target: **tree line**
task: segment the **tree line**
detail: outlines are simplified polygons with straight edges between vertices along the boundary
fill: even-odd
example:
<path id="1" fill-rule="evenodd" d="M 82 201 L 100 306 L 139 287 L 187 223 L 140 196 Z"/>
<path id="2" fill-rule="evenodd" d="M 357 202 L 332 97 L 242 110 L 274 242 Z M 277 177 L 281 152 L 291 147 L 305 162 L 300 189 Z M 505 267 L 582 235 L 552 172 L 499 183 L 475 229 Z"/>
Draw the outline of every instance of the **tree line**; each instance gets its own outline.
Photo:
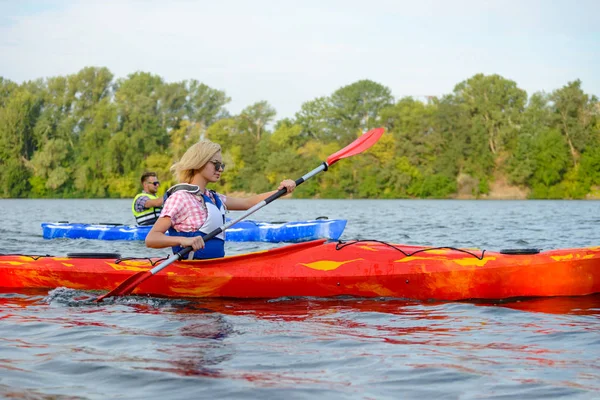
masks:
<path id="1" fill-rule="evenodd" d="M 423 101 L 410 97 L 395 100 L 388 87 L 370 80 L 361 80 L 340 88 L 330 95 L 305 102 L 293 118 L 276 119 L 276 110 L 265 100 L 250 105 L 234 116 L 225 108 L 231 99 L 223 92 L 193 79 L 174 83 L 147 72 L 137 72 L 117 80 L 106 67 L 87 67 L 74 74 L 18 83 L 0 77 L 0 198 L 128 198 L 140 191 L 139 176 L 145 171 L 157 171 L 163 190 L 175 182 L 168 169 L 190 145 L 204 137 L 221 144 L 227 168 L 217 191 L 255 193 L 270 190 L 283 178 L 298 178 L 367 130 L 383 125 L 387 132 L 370 151 L 306 182 L 293 195 L 299 198 L 451 198 L 459 196 L 485 197 L 498 178 L 525 190 L 530 198 L 584 198 L 600 194 L 600 104 L 595 96 L 584 93 L 577 79 L 550 93 L 535 93 L 530 96 L 513 81 L 498 75 L 477 74 L 456 85 L 452 93 Z"/>

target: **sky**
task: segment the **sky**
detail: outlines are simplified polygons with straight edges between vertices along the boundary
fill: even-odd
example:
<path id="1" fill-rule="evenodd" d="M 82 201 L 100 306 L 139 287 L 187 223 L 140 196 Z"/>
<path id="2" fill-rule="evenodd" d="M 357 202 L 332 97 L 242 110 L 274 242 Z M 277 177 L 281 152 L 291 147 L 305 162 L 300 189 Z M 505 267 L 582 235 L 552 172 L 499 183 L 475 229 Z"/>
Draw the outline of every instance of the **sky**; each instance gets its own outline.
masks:
<path id="1" fill-rule="evenodd" d="M 336 89 L 366 78 L 388 87 L 397 100 L 407 95 L 420 99 L 452 93 L 454 86 L 478 73 L 497 74 L 514 81 L 530 95 L 539 91 L 550 92 L 580 78 L 584 92 L 600 97 L 600 1 L 596 0 L 307 0 L 297 1 L 273 0 L 117 0 L 0 0 L 0 76 L 18 83 L 34 79 L 73 74 L 88 66 L 106 67 L 119 79 L 137 71 L 149 72 L 160 76 L 167 82 L 195 79 L 213 88 L 225 91 L 232 100 L 226 107 L 234 115 L 255 102 L 266 100 L 277 110 L 276 119 L 293 117 L 304 102 L 331 95 Z"/>

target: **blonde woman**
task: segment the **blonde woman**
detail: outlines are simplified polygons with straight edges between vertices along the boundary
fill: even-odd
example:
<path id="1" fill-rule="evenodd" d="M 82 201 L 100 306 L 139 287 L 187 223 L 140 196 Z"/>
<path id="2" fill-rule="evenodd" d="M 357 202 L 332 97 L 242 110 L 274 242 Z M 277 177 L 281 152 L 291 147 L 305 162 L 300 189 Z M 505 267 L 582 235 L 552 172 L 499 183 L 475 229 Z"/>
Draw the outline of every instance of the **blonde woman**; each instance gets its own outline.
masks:
<path id="1" fill-rule="evenodd" d="M 246 210 L 275 193 L 276 191 L 268 192 L 245 198 L 228 197 L 207 189 L 207 185 L 218 181 L 225 168 L 222 158 L 220 145 L 208 140 L 203 140 L 191 146 L 179 161 L 171 167 L 171 171 L 175 174 L 179 182 L 190 185 L 176 185 L 175 189 L 183 189 L 172 191 L 166 200 L 159 218 L 147 236 L 145 243 L 149 248 L 157 248 L 172 247 L 175 253 L 186 247 L 192 247 L 194 251 L 189 253 L 189 259 L 195 259 L 216 258 L 224 256 L 224 232 L 205 243 L 203 237 L 225 224 L 225 210 Z M 293 180 L 287 179 L 280 183 L 278 190 L 285 188 L 289 194 L 295 189 L 296 185 Z M 169 235 L 164 234 L 169 230 Z"/>

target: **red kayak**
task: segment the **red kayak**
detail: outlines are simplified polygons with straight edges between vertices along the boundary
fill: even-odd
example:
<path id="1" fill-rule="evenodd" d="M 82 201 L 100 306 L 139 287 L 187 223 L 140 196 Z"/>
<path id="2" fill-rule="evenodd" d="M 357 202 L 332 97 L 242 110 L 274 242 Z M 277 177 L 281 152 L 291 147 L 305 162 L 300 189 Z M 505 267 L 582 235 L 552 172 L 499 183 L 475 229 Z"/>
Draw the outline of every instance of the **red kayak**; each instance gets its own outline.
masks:
<path id="1" fill-rule="evenodd" d="M 555 250 L 540 252 L 533 250 L 492 251 L 395 245 L 374 241 L 361 241 L 341 243 L 318 240 L 259 252 L 201 261 L 175 261 L 170 267 L 146 280 L 135 289 L 133 294 L 180 298 L 193 297 L 273 298 L 289 296 L 309 296 L 326 297 L 346 295 L 358 297 L 384 297 L 423 300 L 497 299 L 537 296 L 562 296 L 585 295 L 600 292 L 600 247 Z M 89 253 L 85 254 L 74 253 L 66 257 L 23 255 L 0 255 L 0 287 L 17 289 L 26 288 L 50 289 L 62 287 L 84 290 L 110 291 L 136 273 L 148 270 L 165 259 L 122 259 L 116 254 Z"/>

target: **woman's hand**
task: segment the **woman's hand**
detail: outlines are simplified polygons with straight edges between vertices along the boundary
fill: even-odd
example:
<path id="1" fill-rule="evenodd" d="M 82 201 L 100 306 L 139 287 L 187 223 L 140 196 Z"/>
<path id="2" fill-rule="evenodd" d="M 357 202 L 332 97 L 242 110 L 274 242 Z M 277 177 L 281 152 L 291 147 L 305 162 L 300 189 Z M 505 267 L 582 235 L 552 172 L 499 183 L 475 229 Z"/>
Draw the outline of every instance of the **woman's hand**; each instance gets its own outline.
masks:
<path id="1" fill-rule="evenodd" d="M 296 187 L 296 182 L 290 179 L 286 179 L 281 182 L 278 188 L 278 190 L 280 190 L 286 187 L 287 193 L 289 193 L 293 192 Z"/>
<path id="2" fill-rule="evenodd" d="M 200 250 L 201 249 L 205 247 L 204 239 L 200 236 L 196 236 L 194 237 L 181 237 L 180 240 L 180 246 L 185 247 L 192 247 L 194 251 Z"/>

